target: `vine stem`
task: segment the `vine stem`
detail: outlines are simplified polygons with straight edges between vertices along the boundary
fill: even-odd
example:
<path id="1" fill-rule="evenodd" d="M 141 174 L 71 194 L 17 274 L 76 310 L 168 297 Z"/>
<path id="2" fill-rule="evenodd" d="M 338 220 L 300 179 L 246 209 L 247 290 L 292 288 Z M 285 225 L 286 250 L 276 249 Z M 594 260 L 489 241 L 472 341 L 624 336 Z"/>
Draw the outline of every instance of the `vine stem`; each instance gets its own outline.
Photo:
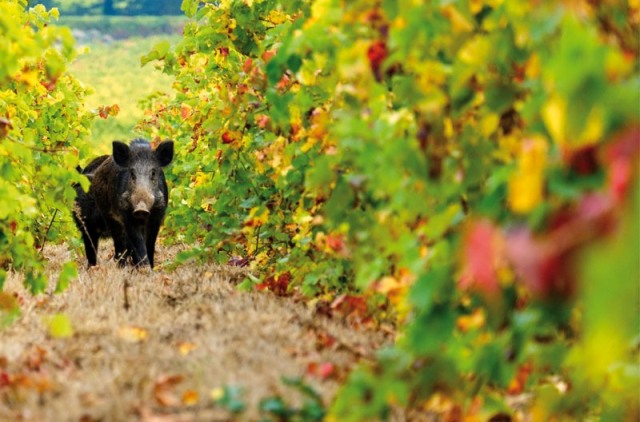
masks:
<path id="1" fill-rule="evenodd" d="M 42 152 L 46 153 L 55 152 L 71 152 L 75 150 L 72 148 L 43 148 L 27 145 L 19 141 L 13 137 L 12 136 L 8 136 L 4 139 L 7 139 L 12 142 L 34 151 Z"/>
<path id="2" fill-rule="evenodd" d="M 42 253 L 45 245 L 48 234 L 53 224 L 58 212 L 58 209 L 55 209 L 49 225 L 50 226 L 48 226 L 43 239 L 42 244 L 40 248 L 39 253 Z"/>

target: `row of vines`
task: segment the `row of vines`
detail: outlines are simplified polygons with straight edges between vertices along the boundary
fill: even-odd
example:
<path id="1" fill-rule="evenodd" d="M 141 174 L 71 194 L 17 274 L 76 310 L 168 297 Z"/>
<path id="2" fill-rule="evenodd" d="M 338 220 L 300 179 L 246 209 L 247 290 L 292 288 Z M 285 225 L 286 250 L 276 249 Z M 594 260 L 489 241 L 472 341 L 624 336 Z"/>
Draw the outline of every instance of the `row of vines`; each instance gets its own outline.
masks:
<path id="1" fill-rule="evenodd" d="M 73 183 L 89 184 L 86 178 L 79 176 L 75 169 L 81 157 L 88 154 L 86 141 L 89 125 L 95 114 L 85 110 L 83 99 L 87 93 L 85 87 L 66 72 L 67 65 L 77 55 L 70 29 L 49 25 L 58 18 L 57 10 L 47 11 L 42 5 L 27 9 L 27 0 L 13 0 L 0 3 L 0 289 L 4 283 L 8 269 L 24 272 L 26 285 L 34 292 L 43 291 L 47 285 L 41 251 L 45 243 L 76 235 L 72 228 L 70 210 L 75 194 Z M 63 269 L 57 282 L 59 290 L 64 288 L 76 274 L 76 265 L 70 262 Z"/>
<path id="2" fill-rule="evenodd" d="M 147 98 L 147 116 L 138 129 L 152 139 L 173 138 L 178 144 L 176 161 L 166 173 L 173 186 L 165 240 L 199 245 L 179 257 L 183 261 L 213 261 L 251 267 L 253 275 L 243 285 L 284 294 L 299 291 L 321 303 L 335 303 L 337 298 L 368 306 L 368 313 L 399 325 L 397 344 L 379 353 L 376 362 L 362 365 L 349 376 L 330 409 L 329 417 L 341 421 L 386 418 L 397 408 L 436 410 L 452 417 L 486 418 L 517 413 L 512 399 L 533 394 L 523 410 L 542 421 L 551 417 L 623 419 L 640 415 L 638 357 L 640 346 L 638 178 L 640 79 L 638 30 L 640 7 L 636 2 L 461 0 L 457 1 L 327 0 L 183 0 L 182 9 L 190 19 L 177 46 L 160 43 L 142 59 L 175 77 L 175 93 Z M 64 70 L 75 54 L 69 29 L 48 25 L 57 13 L 38 6 L 25 11 L 26 0 L 3 2 L 0 23 L 0 253 L 3 270 L 24 270 L 27 284 L 36 292 L 46 286 L 38 251 L 46 240 L 68 236 L 73 183 L 87 183 L 73 168 L 90 155 L 83 148 L 93 114 L 83 108 L 84 87 Z M 75 267 L 70 263 L 59 277 L 62 288 L 73 275 Z M 62 224 L 50 224 L 60 212 Z"/>
<path id="3" fill-rule="evenodd" d="M 542 421 L 555 414 L 576 417 L 600 415 L 619 420 L 638 414 L 638 223 L 637 166 L 639 141 L 638 6 L 632 2 L 460 1 L 212 1 L 184 0 L 182 8 L 190 20 L 177 47 L 161 42 L 141 62 L 156 62 L 175 78 L 175 96 L 150 97 L 148 116 L 140 128 L 157 138 L 172 137 L 181 145 L 172 175 L 175 180 L 169 225 L 176 240 L 201 245 L 182 257 L 250 265 L 261 277 L 246 282 L 282 294 L 296 290 L 329 301 L 341 293 L 356 291 L 373 309 L 403 326 L 396 346 L 381 353 L 376 364 L 362 366 L 352 374 L 333 405 L 330 415 L 339 421 L 384 418 L 397 406 L 415 409 L 438 407 L 454 415 L 483 416 L 514 413 L 504 398 L 534 391 L 528 410 Z"/>

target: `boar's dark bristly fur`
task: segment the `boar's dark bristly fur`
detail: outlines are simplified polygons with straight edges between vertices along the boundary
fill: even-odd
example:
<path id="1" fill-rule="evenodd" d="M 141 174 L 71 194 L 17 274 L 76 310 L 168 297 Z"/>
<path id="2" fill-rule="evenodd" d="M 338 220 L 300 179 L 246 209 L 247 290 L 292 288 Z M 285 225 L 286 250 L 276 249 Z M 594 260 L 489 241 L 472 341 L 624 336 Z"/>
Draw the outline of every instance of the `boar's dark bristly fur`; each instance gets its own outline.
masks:
<path id="1" fill-rule="evenodd" d="M 153 269 L 155 245 L 158 233 L 166 212 L 168 197 L 168 188 L 162 168 L 170 164 L 173 158 L 173 141 L 162 141 L 154 151 L 146 140 L 136 139 L 129 145 L 117 141 L 113 141 L 113 155 L 95 158 L 82 172 L 92 181 L 88 193 L 77 187 L 76 211 L 74 218 L 83 238 L 88 262 L 90 266 L 97 264 L 96 254 L 99 238 L 113 237 L 116 261 L 123 266 L 130 258 L 135 266 L 149 264 Z"/>

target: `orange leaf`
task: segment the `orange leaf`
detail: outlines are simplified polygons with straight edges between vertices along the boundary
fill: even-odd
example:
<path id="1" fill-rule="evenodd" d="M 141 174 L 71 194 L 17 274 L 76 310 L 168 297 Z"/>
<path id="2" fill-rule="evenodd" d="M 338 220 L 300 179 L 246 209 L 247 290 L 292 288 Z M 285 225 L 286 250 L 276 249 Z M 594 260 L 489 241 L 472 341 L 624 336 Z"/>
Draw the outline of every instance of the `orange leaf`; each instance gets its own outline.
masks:
<path id="1" fill-rule="evenodd" d="M 188 390 L 183 393 L 182 398 L 182 403 L 187 406 L 191 406 L 197 404 L 199 400 L 199 393 L 193 390 Z"/>
<path id="2" fill-rule="evenodd" d="M 345 247 L 345 244 L 344 239 L 342 235 L 331 235 L 331 234 L 326 237 L 327 246 L 331 249 L 336 252 L 343 252 Z"/>
<path id="3" fill-rule="evenodd" d="M 510 383 L 507 392 L 510 394 L 521 394 L 524 390 L 528 379 L 533 369 L 533 365 L 530 363 L 526 363 L 518 368 L 518 371 L 514 378 Z"/>
<path id="4" fill-rule="evenodd" d="M 459 330 L 463 332 L 466 332 L 472 329 L 480 328 L 484 326 L 486 321 L 486 317 L 484 312 L 481 308 L 477 308 L 473 313 L 469 315 L 465 315 L 458 317 L 456 324 Z"/>

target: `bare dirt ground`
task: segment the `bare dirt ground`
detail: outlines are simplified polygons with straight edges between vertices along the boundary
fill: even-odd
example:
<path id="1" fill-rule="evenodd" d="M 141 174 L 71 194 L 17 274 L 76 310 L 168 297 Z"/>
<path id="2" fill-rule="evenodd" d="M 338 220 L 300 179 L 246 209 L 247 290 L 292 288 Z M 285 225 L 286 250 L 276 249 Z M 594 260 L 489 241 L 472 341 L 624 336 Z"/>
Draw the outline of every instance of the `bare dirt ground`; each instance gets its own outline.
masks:
<path id="1" fill-rule="evenodd" d="M 234 285 L 245 276 L 237 268 L 208 265 L 195 268 L 186 266 L 170 271 L 161 269 L 155 272 L 120 269 L 107 259 L 108 251 L 101 250 L 101 266 L 86 271 L 83 259 L 79 276 L 63 293 L 32 296 L 23 289 L 21 275 L 11 275 L 4 289 L 19 298 L 22 311 L 18 320 L 0 331 L 0 420 L 51 421 L 178 421 L 259 420 L 258 403 L 262 398 L 279 395 L 293 405 L 302 403 L 301 393 L 282 383 L 281 376 L 303 377 L 328 404 L 349 369 L 359 360 L 371 355 L 374 350 L 391 341 L 390 335 L 377 331 L 356 329 L 335 318 L 321 316 L 303 302 L 263 292 L 239 292 Z M 225 386 L 242 387 L 246 412 L 236 417 L 214 401 Z M 68 316 L 73 328 L 73 336 L 61 339 L 51 335 L 47 322 L 55 313 Z M 44 250 L 52 273 L 73 256 L 64 246 L 50 246 Z M 159 247 L 158 262 L 170 261 L 176 250 Z M 127 290 L 128 310 L 124 308 L 124 283 L 131 285 Z M 309 370 L 321 367 L 326 370 Z"/>

